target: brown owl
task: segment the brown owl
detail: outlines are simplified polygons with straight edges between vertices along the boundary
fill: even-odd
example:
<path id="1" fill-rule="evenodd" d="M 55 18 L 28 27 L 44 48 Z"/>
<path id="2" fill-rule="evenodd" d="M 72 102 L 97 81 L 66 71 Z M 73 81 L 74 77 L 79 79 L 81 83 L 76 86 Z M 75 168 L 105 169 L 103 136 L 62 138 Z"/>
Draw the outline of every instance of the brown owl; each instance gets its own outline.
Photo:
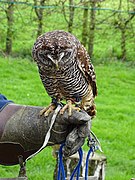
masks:
<path id="1" fill-rule="evenodd" d="M 61 109 L 61 113 L 63 113 L 67 107 L 69 111 L 70 116 L 72 109 L 84 109 L 89 115 L 93 117 L 96 111 L 95 108 L 94 99 L 97 94 L 96 77 L 93 66 L 91 63 L 90 58 L 85 48 L 75 36 L 69 33 L 62 30 L 56 30 L 54 31 L 46 33 L 37 38 L 32 51 L 33 57 L 37 64 L 39 69 L 39 73 L 43 84 L 47 92 L 52 99 L 52 102 L 49 107 L 48 107 L 42 111 L 46 116 L 56 107 L 57 103 L 63 100 L 67 101 L 66 105 Z"/>

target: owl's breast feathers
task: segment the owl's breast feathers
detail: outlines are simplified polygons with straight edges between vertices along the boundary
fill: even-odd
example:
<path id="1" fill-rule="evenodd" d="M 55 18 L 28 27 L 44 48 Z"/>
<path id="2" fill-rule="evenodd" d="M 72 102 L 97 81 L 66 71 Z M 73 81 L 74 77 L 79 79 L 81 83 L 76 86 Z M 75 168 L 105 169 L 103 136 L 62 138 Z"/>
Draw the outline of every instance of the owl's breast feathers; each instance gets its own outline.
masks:
<path id="1" fill-rule="evenodd" d="M 80 70 L 81 69 L 75 68 L 77 66 L 69 66 L 71 67 L 64 70 L 66 71 L 60 71 L 62 70 L 56 71 L 57 70 L 46 71 L 39 69 L 40 76 L 43 84 L 48 93 L 51 97 L 56 97 L 60 99 L 74 99 L 75 102 L 76 97 L 80 97 L 81 100 L 87 94 L 88 86 L 89 86 L 85 78 Z"/>

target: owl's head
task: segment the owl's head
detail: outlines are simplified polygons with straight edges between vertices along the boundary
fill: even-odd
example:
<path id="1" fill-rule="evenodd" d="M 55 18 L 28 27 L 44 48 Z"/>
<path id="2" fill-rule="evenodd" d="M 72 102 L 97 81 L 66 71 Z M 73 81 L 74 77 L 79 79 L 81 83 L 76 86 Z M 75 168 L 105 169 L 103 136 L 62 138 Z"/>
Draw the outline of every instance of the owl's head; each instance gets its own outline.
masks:
<path id="1" fill-rule="evenodd" d="M 54 69 L 61 69 L 67 66 L 72 66 L 72 64 L 75 58 L 76 54 L 76 40 L 77 40 L 74 36 L 69 33 L 63 31 L 57 30 L 58 31 L 54 31 L 46 33 L 43 35 L 39 37 L 34 45 L 33 52 L 33 56 L 35 60 L 36 60 L 38 64 L 41 63 L 42 65 L 43 66 L 49 69 L 53 68 Z"/>

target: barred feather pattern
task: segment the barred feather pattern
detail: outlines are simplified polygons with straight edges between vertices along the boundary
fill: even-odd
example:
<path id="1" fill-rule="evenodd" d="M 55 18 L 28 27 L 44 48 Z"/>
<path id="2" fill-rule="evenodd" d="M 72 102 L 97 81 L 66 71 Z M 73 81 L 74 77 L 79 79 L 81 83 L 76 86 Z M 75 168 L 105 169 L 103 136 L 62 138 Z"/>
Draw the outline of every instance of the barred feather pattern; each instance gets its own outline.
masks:
<path id="1" fill-rule="evenodd" d="M 65 32 L 61 30 L 57 30 L 55 31 L 49 32 L 42 35 L 38 38 L 34 45 L 32 53 L 34 59 L 37 63 L 39 69 L 39 73 L 43 84 L 46 90 L 50 97 L 55 98 L 58 100 L 67 99 L 65 100 L 71 99 L 75 102 L 79 100 L 81 103 L 80 107 L 90 113 L 91 109 L 95 113 L 93 110 L 94 108 L 95 110 L 94 99 L 97 94 L 96 79 L 94 68 L 91 62 L 88 54 L 86 50 L 76 37 L 69 33 Z"/>

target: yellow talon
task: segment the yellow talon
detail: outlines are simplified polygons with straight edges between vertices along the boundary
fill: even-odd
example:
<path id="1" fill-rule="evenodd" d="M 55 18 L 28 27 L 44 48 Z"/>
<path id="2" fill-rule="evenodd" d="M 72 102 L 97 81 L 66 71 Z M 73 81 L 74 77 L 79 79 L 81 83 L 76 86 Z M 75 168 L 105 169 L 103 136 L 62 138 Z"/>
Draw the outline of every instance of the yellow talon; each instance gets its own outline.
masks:
<path id="1" fill-rule="evenodd" d="M 68 109 L 68 115 L 71 116 L 72 114 L 72 110 L 75 110 L 80 111 L 80 108 L 78 107 L 76 107 L 72 105 L 72 101 L 71 100 L 67 100 L 67 104 L 60 110 L 60 114 L 63 114 L 66 109 Z"/>
<path id="2" fill-rule="evenodd" d="M 48 107 L 44 108 L 40 111 L 40 116 L 44 115 L 46 118 L 55 108 L 55 106 L 52 102 Z"/>

